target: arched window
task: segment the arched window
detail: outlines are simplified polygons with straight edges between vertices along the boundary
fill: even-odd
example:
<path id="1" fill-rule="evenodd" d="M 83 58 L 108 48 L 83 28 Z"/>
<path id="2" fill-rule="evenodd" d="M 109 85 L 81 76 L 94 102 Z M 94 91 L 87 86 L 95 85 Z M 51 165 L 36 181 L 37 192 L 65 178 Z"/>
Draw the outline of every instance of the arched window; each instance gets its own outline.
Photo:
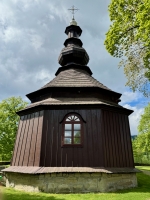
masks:
<path id="1" fill-rule="evenodd" d="M 83 122 L 80 116 L 76 114 L 71 114 L 67 115 L 63 121 L 63 130 L 62 141 L 62 145 L 68 146 L 73 145 L 78 146 L 82 145 L 83 131 Z"/>

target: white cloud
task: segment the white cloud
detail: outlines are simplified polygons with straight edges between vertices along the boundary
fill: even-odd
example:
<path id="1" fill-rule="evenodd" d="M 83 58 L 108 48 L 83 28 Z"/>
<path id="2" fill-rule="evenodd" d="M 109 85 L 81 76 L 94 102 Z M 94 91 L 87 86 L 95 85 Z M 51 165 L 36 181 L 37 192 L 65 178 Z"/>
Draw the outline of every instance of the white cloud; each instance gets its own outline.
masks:
<path id="1" fill-rule="evenodd" d="M 21 31 L 20 30 L 14 27 L 10 27 L 6 28 L 3 34 L 3 38 L 4 42 L 8 43 L 11 42 L 16 42 L 20 40 L 21 38 L 20 39 Z"/>
<path id="2" fill-rule="evenodd" d="M 30 38 L 31 44 L 35 49 L 36 50 L 38 50 L 40 47 L 41 49 L 44 41 L 42 37 L 34 33 L 32 34 L 30 34 Z"/>
<path id="3" fill-rule="evenodd" d="M 121 97 L 121 105 L 123 105 L 127 103 L 139 101 L 139 100 L 142 96 L 140 93 L 136 92 L 132 93 L 134 92 L 128 91 L 124 91 Z"/>
<path id="4" fill-rule="evenodd" d="M 42 82 L 43 86 L 45 84 L 54 78 L 54 75 L 50 74 L 51 73 L 47 70 L 43 69 L 37 73 L 35 77 L 36 79 L 36 81 L 40 81 L 41 84 Z"/>
<path id="5" fill-rule="evenodd" d="M 134 111 L 129 117 L 130 127 L 131 131 L 131 135 L 137 135 L 138 133 L 137 127 L 138 127 L 141 116 L 143 114 L 144 110 L 144 108 L 138 108 L 135 106 L 130 106 L 129 104 L 125 104 L 124 107 L 128 109 L 130 109 Z"/>

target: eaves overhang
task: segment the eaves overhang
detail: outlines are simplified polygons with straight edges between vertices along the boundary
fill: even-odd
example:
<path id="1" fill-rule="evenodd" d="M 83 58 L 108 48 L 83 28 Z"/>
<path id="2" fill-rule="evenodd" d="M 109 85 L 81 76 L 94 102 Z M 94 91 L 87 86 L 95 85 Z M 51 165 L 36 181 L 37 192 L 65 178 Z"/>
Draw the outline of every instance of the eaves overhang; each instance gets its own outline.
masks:
<path id="1" fill-rule="evenodd" d="M 112 105 L 108 105 L 104 103 L 95 103 L 91 104 L 87 103 L 88 104 L 82 104 L 78 103 L 78 104 L 73 103 L 71 104 L 39 104 L 33 107 L 26 108 L 17 112 L 16 113 L 20 116 L 26 115 L 29 114 L 33 114 L 31 113 L 43 110 L 53 110 L 53 109 L 57 110 L 74 109 L 92 109 L 99 109 L 108 110 L 113 112 L 122 113 L 129 116 L 129 115 L 133 113 L 135 111 L 119 106 L 121 107 L 117 106 L 119 107 Z"/>
<path id="2" fill-rule="evenodd" d="M 115 92 L 111 90 L 107 90 L 99 87 L 74 87 L 70 86 L 72 87 L 56 86 L 56 87 L 54 86 L 52 87 L 50 87 L 42 88 L 38 90 L 33 92 L 26 95 L 31 102 L 32 102 L 32 101 L 34 98 L 42 96 L 46 94 L 50 94 L 54 92 L 61 91 L 67 91 L 71 89 L 73 91 L 87 91 L 88 93 L 89 89 L 93 89 L 91 90 L 96 91 L 100 93 L 105 93 L 109 94 L 113 96 L 114 94 L 118 99 L 120 98 L 122 94 Z"/>

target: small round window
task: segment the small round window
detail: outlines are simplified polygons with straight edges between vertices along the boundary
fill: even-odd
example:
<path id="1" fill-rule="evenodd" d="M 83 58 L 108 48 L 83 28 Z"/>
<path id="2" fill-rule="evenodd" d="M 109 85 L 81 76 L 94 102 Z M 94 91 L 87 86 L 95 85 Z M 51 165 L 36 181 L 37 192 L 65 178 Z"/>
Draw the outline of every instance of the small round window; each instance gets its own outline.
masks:
<path id="1" fill-rule="evenodd" d="M 63 122 L 63 135 L 62 139 L 63 139 L 62 141 L 63 145 L 81 145 L 82 143 L 82 119 L 76 114 L 70 114 L 66 116 Z"/>

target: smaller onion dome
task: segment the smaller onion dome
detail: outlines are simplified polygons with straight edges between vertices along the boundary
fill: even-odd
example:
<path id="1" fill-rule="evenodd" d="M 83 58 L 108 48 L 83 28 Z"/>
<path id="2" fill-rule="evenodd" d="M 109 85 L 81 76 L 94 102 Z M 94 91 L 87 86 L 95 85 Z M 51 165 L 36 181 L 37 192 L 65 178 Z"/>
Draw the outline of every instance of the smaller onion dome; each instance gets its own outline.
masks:
<path id="1" fill-rule="evenodd" d="M 71 63 L 83 65 L 87 65 L 89 61 L 89 57 L 86 51 L 82 46 L 83 44 L 81 40 L 79 38 L 82 32 L 82 30 L 78 25 L 77 27 L 77 23 L 73 18 L 71 22 L 70 21 L 70 26 L 66 27 L 65 33 L 69 36 L 68 37 L 65 41 L 64 44 L 65 48 L 63 48 L 59 56 L 58 61 L 61 66 L 65 66 Z"/>

